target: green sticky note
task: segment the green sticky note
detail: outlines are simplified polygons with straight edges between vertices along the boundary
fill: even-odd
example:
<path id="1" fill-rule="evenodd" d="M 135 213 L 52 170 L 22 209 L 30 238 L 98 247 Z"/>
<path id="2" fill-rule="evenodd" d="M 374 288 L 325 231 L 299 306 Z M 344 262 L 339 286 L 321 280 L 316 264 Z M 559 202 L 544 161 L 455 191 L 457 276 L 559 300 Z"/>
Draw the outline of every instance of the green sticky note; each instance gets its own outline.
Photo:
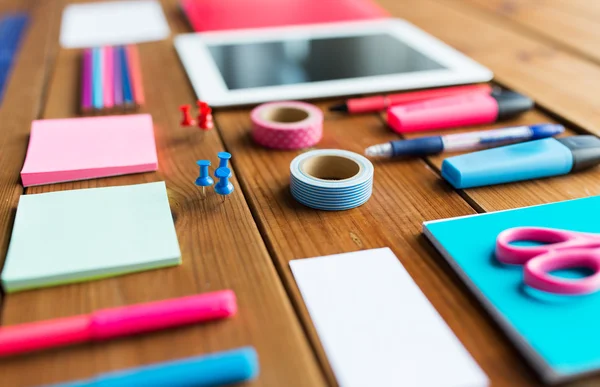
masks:
<path id="1" fill-rule="evenodd" d="M 125 186 L 75 190 L 21 196 L 18 207 L 12 235 L 1 280 L 6 292 L 77 282 L 180 264 L 181 256 L 164 182 Z"/>

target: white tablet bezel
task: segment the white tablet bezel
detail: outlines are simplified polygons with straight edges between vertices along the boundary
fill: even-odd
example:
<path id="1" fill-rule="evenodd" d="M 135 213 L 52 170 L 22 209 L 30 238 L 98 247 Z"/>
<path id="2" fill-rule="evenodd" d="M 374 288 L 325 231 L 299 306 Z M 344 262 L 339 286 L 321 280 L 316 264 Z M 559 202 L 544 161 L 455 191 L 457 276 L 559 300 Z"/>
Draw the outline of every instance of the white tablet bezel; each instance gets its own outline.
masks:
<path id="1" fill-rule="evenodd" d="M 192 84 L 197 97 L 216 107 L 251 104 L 277 100 L 306 99 L 372 93 L 397 90 L 405 90 L 490 81 L 493 76 L 491 71 L 409 23 L 399 19 L 383 19 L 372 21 L 349 22 L 240 30 L 220 32 L 194 33 L 179 35 L 175 38 L 175 46 Z M 302 38 L 359 36 L 379 34 L 387 33 L 441 64 L 445 69 L 337 80 L 233 90 L 228 89 L 206 45 L 277 41 Z"/>

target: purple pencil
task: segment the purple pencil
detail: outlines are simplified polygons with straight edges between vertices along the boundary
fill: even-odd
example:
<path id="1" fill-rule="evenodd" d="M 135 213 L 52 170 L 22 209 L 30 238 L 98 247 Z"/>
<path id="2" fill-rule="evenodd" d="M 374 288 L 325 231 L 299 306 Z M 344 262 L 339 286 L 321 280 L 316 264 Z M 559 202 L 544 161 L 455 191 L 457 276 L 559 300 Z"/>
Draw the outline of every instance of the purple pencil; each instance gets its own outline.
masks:
<path id="1" fill-rule="evenodd" d="M 88 48 L 84 50 L 83 55 L 82 76 L 81 105 L 82 111 L 87 111 L 91 110 L 92 106 L 92 50 Z"/>
<path id="2" fill-rule="evenodd" d="M 123 90 L 122 81 L 121 60 L 121 56 L 118 54 L 117 47 L 114 47 L 114 53 L 113 57 L 114 61 L 114 103 L 115 107 L 119 108 L 123 108 Z"/>

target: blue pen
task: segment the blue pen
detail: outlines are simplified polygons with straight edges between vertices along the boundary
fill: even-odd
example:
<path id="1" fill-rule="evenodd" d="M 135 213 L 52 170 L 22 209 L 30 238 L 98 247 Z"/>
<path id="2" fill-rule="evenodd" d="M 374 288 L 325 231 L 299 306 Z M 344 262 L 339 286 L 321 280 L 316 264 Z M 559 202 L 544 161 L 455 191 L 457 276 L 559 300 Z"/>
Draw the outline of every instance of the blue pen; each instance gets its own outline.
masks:
<path id="1" fill-rule="evenodd" d="M 561 125 L 548 123 L 535 125 L 514 127 L 493 130 L 438 136 L 423 137 L 418 139 L 394 141 L 388 143 L 371 146 L 365 150 L 365 155 L 373 157 L 418 156 L 434 155 L 446 151 L 452 152 L 495 147 L 520 142 L 552 137 L 564 132 L 565 128 Z"/>
<path id="2" fill-rule="evenodd" d="M 121 75 L 123 91 L 123 103 L 126 105 L 133 105 L 133 99 L 131 79 L 129 72 L 129 66 L 125 48 L 124 46 L 119 46 L 119 53 L 121 60 Z"/>
<path id="3" fill-rule="evenodd" d="M 191 387 L 212 387 L 228 385 L 253 379 L 258 376 L 259 370 L 257 354 L 253 347 L 244 347 L 238 349 L 209 355 L 184 359 L 171 362 L 160 363 L 142 367 L 108 373 L 104 374 L 92 379 L 60 384 L 52 387 Z"/>

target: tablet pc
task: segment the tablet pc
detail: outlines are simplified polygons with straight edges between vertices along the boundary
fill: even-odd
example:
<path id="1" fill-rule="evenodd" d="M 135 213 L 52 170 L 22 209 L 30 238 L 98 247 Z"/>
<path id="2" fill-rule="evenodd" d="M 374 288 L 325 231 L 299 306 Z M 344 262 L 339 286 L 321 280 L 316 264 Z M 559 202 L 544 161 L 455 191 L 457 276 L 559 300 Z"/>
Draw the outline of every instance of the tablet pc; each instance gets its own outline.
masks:
<path id="1" fill-rule="evenodd" d="M 399 19 L 382 19 L 373 21 L 363 21 L 185 34 L 175 37 L 175 46 L 198 98 L 214 106 L 228 106 L 250 104 L 276 100 L 305 99 L 435 87 L 489 81 L 492 77 L 491 71 L 407 22 Z"/>

